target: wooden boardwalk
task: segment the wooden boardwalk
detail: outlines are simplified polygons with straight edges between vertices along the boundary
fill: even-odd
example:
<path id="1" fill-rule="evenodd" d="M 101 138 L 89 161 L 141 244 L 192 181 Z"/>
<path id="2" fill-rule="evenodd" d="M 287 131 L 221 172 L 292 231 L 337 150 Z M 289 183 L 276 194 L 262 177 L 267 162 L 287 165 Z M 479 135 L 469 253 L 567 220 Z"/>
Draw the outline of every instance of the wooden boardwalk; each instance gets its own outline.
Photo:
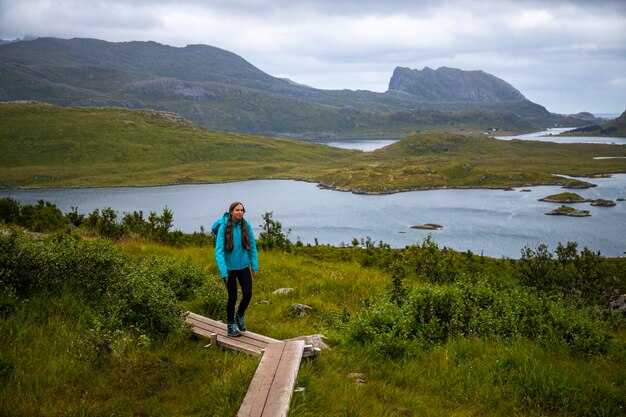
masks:
<path id="1" fill-rule="evenodd" d="M 275 342 L 269 345 L 262 358 L 236 417 L 272 417 L 277 416 L 286 417 L 288 412 L 294 386 L 304 349 L 304 341 Z"/>
<path id="2" fill-rule="evenodd" d="M 305 345 L 304 341 L 300 340 L 282 341 L 248 331 L 243 333 L 240 337 L 228 337 L 226 324 L 194 313 L 189 312 L 184 320 L 193 326 L 193 331 L 197 334 L 211 338 L 212 346 L 218 346 L 233 349 L 254 355 L 263 355 L 236 417 L 287 417 L 291 398 L 302 357 L 315 355 L 315 350 L 309 345 Z"/>
<path id="3" fill-rule="evenodd" d="M 185 320 L 193 326 L 194 333 L 207 337 L 210 337 L 214 346 L 220 346 L 241 351 L 250 354 L 259 356 L 267 348 L 269 344 L 279 342 L 279 340 L 271 338 L 248 331 L 243 333 L 241 337 L 231 337 L 227 336 L 227 327 L 225 323 L 219 322 L 197 314 L 189 312 Z"/>

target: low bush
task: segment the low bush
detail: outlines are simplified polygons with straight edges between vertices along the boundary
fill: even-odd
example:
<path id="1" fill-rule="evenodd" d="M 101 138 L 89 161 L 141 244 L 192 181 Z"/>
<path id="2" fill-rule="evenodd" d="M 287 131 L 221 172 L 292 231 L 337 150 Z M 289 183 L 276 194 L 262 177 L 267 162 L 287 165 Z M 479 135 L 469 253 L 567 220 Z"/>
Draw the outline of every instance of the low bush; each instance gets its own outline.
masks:
<path id="1" fill-rule="evenodd" d="M 535 249 L 527 247 L 522 250 L 522 255 L 517 264 L 517 276 L 522 284 L 533 287 L 540 291 L 564 296 L 583 305 L 592 305 L 596 304 L 607 305 L 611 299 L 618 295 L 620 289 L 624 287 L 623 276 L 618 273 L 615 267 L 598 253 L 585 248 L 578 253 L 576 242 L 569 242 L 565 245 L 558 244 L 554 256 L 545 244 L 538 245 Z"/>
<path id="2" fill-rule="evenodd" d="M 516 286 L 506 288 L 485 282 L 461 281 L 449 286 L 426 285 L 412 290 L 401 305 L 382 299 L 377 300 L 356 316 L 349 325 L 349 338 L 355 342 L 369 344 L 379 351 L 401 353 L 407 341 L 414 341 L 424 346 L 432 346 L 446 342 L 450 338 L 458 336 L 468 336 L 499 340 L 512 340 L 520 338 L 566 344 L 574 353 L 586 355 L 601 354 L 607 351 L 610 339 L 602 330 L 602 326 L 584 310 L 572 308 L 559 300 L 546 297 L 526 287 Z"/>
<path id="3" fill-rule="evenodd" d="M 110 333 L 121 326 L 134 326 L 142 331 L 161 336 L 182 326 L 180 318 L 182 312 L 180 302 L 190 297 L 205 281 L 203 270 L 188 259 L 175 259 L 167 257 L 152 257 L 140 263 L 134 263 L 109 242 L 102 240 L 84 240 L 68 235 L 63 235 L 53 240 L 39 241 L 21 235 L 13 234 L 8 236 L 0 236 L 0 286 L 4 289 L 0 295 L 0 310 L 9 313 L 16 301 L 38 291 L 59 292 L 68 290 L 81 294 L 100 312 L 99 327 Z"/>

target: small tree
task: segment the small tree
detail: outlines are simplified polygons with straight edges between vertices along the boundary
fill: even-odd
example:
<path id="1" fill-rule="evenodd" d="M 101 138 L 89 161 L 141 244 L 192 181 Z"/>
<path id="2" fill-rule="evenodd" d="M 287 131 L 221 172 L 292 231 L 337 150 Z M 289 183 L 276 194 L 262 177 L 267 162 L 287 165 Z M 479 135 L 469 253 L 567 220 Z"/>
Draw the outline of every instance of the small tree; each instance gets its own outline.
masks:
<path id="1" fill-rule="evenodd" d="M 150 212 L 148 219 L 152 232 L 152 236 L 154 240 L 164 241 L 169 231 L 173 224 L 173 212 L 166 207 L 165 207 L 162 212 L 161 216 L 157 216 L 156 212 Z"/>
<path id="2" fill-rule="evenodd" d="M 282 225 L 279 221 L 272 219 L 273 212 L 265 212 L 262 216 L 264 222 L 261 226 L 263 230 L 259 235 L 258 244 L 259 247 L 266 250 L 271 249 L 277 249 L 287 251 L 291 251 L 291 243 L 288 238 L 288 236 L 292 230 L 288 228 L 287 232 L 283 232 Z"/>

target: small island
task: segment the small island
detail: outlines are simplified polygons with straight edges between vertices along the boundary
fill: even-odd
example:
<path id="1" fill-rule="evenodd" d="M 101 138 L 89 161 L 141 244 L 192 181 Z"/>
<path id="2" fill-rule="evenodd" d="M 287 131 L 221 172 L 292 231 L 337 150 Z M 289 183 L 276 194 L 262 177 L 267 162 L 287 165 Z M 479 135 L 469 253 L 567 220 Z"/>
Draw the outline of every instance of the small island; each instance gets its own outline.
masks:
<path id="1" fill-rule="evenodd" d="M 595 200 L 591 200 L 591 204 L 592 206 L 605 207 L 612 207 L 616 205 L 616 202 L 615 202 L 611 200 L 601 199 L 597 199 Z"/>
<path id="2" fill-rule="evenodd" d="M 582 203 L 588 201 L 576 193 L 565 192 L 563 193 L 555 194 L 539 199 L 539 201 L 549 202 L 554 203 L 566 203 L 570 204 L 575 203 Z"/>
<path id="3" fill-rule="evenodd" d="M 579 210 L 568 206 L 563 205 L 544 214 L 549 215 L 561 215 L 575 217 L 590 217 L 591 213 L 587 210 Z"/>
<path id="4" fill-rule="evenodd" d="M 425 224 L 415 226 L 411 226 L 412 229 L 431 230 L 438 230 L 443 228 L 443 226 L 438 224 L 427 223 Z"/>

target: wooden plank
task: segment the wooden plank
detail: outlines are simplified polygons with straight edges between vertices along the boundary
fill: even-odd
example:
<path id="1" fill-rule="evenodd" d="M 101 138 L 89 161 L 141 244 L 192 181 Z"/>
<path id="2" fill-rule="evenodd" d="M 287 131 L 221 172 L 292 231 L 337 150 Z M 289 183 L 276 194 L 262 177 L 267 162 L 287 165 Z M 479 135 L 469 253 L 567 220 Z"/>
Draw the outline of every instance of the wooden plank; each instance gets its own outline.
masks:
<path id="1" fill-rule="evenodd" d="M 255 355 L 260 355 L 263 349 L 267 348 L 268 344 L 279 342 L 278 340 L 254 333 L 249 331 L 245 332 L 239 337 L 228 337 L 225 324 L 194 313 L 189 312 L 184 320 L 191 324 L 195 333 L 203 336 L 210 337 L 213 333 L 217 334 L 217 345 Z"/>
<path id="2" fill-rule="evenodd" d="M 262 417 L 269 392 L 275 379 L 275 375 L 286 344 L 282 342 L 278 342 L 269 345 L 264 354 L 247 391 L 238 413 L 236 417 Z"/>
<path id="3" fill-rule="evenodd" d="M 215 327 L 223 332 L 225 336 L 227 333 L 227 328 L 226 324 L 197 314 L 196 313 L 188 312 L 186 319 L 186 321 L 196 325 L 196 322 L 199 326 L 207 328 L 204 325 Z M 243 334 L 253 339 L 267 343 L 271 343 L 278 342 L 278 340 L 259 334 L 248 331 Z"/>
<path id="4" fill-rule="evenodd" d="M 277 369 L 262 415 L 264 417 L 287 417 L 291 399 L 297 375 L 303 354 L 304 346 L 304 340 L 287 342 Z"/>
<path id="5" fill-rule="evenodd" d="M 195 333 L 204 336 L 210 337 L 213 345 L 223 346 L 256 355 L 263 354 L 257 369 L 237 415 L 239 417 L 286 417 L 288 412 L 292 395 L 302 357 L 312 355 L 318 349 L 313 349 L 311 345 L 305 345 L 304 340 L 299 340 L 284 342 L 251 332 L 245 332 L 239 337 L 228 337 L 226 324 L 189 312 L 184 320 L 191 324 Z"/>

